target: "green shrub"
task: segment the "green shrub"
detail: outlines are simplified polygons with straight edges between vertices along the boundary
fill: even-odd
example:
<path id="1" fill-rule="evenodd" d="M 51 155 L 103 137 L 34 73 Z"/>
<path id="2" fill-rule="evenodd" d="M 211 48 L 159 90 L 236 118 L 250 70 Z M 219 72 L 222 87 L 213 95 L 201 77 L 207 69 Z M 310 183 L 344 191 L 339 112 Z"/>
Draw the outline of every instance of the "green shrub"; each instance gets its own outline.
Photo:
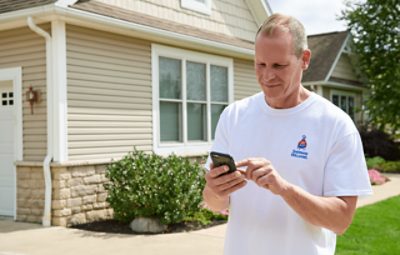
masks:
<path id="1" fill-rule="evenodd" d="M 388 161 L 386 162 L 385 162 L 380 165 L 379 164 L 379 168 L 382 172 L 391 173 L 400 173 L 400 161 Z"/>
<path id="2" fill-rule="evenodd" d="M 377 157 L 367 158 L 366 157 L 366 161 L 368 169 L 376 168 L 380 168 L 380 164 L 381 165 L 386 162 L 385 161 L 382 157 L 376 156 Z"/>
<path id="3" fill-rule="evenodd" d="M 164 224 L 172 224 L 181 222 L 188 218 L 192 217 L 200 210 L 202 199 L 202 191 L 205 185 L 204 172 L 203 168 L 196 162 L 191 162 L 186 158 L 176 156 L 172 155 L 165 158 L 154 154 L 146 154 L 140 151 L 134 150 L 119 161 L 114 162 L 107 167 L 106 176 L 110 181 L 104 186 L 108 193 L 107 201 L 114 210 L 115 219 L 126 222 L 128 222 L 139 216 L 148 217 L 156 217 Z"/>

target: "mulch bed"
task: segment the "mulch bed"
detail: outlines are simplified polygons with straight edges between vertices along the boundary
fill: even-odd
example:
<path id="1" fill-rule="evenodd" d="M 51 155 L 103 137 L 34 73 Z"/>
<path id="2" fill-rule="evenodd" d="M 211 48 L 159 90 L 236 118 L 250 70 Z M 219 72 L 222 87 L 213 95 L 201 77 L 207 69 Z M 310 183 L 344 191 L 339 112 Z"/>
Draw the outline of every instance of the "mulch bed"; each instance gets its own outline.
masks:
<path id="1" fill-rule="evenodd" d="M 98 221 L 90 223 L 76 225 L 69 227 L 72 228 L 79 229 L 88 231 L 97 232 L 109 233 L 128 234 L 134 235 L 141 234 L 141 235 L 144 233 L 137 233 L 131 230 L 128 223 L 123 223 L 119 221 L 113 220 L 104 220 L 102 221 Z M 198 223 L 192 222 L 187 222 L 175 224 L 168 226 L 168 229 L 163 233 L 175 233 L 192 231 L 207 228 L 221 224 L 226 223 L 226 221 L 222 220 L 215 220 L 210 224 L 205 226 Z"/>

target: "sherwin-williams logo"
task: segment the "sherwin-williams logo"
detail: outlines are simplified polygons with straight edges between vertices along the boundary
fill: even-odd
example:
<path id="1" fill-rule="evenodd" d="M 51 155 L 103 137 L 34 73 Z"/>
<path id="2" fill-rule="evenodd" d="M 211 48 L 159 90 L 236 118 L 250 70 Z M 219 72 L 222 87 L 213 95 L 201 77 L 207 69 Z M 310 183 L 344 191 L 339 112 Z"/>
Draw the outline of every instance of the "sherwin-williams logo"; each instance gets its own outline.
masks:
<path id="1" fill-rule="evenodd" d="M 299 141 L 297 145 L 297 149 L 293 149 L 291 155 L 293 157 L 305 159 L 308 159 L 308 152 L 306 152 L 307 144 L 306 137 L 307 136 L 303 135 L 301 140 Z"/>

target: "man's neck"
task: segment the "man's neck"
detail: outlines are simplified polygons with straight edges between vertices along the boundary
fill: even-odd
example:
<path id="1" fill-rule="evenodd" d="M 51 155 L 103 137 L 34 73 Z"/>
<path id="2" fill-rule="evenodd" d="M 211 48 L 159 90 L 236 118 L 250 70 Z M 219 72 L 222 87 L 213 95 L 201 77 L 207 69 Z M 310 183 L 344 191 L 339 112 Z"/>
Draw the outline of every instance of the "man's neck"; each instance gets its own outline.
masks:
<path id="1" fill-rule="evenodd" d="M 298 90 L 288 96 L 284 98 L 277 98 L 277 99 L 265 97 L 265 99 L 268 105 L 273 108 L 278 109 L 286 109 L 294 107 L 302 103 L 303 102 L 310 96 L 311 92 L 303 87 L 304 86 L 300 85 Z"/>

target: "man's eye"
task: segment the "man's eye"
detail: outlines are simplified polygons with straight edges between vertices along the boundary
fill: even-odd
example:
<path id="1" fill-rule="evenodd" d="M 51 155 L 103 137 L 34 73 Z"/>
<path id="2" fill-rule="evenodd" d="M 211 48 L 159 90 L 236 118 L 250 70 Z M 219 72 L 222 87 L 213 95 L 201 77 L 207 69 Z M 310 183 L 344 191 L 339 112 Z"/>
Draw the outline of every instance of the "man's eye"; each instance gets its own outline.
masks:
<path id="1" fill-rule="evenodd" d="M 286 65 L 275 64 L 274 63 L 273 68 L 277 69 L 281 69 L 285 67 Z"/>
<path id="2" fill-rule="evenodd" d="M 265 67 L 265 64 L 263 63 L 259 63 L 258 62 L 257 67 Z"/>

